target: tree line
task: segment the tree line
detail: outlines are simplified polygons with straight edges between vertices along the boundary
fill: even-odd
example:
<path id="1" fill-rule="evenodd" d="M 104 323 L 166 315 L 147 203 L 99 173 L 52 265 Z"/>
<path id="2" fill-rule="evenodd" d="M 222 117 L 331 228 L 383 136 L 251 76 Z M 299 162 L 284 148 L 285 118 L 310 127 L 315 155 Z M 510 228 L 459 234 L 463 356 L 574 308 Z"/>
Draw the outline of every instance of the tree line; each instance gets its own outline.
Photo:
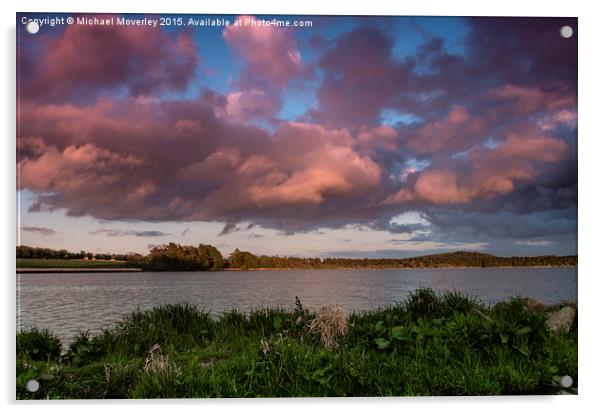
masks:
<path id="1" fill-rule="evenodd" d="M 229 265 L 234 268 L 289 268 L 312 269 L 358 268 L 426 268 L 449 267 L 511 267 L 534 266 L 577 266 L 577 256 L 557 256 L 549 255 L 545 256 L 501 257 L 490 254 L 475 252 L 457 252 L 437 254 L 408 258 L 307 258 L 268 256 L 264 255 L 258 256 L 254 255 L 249 252 L 235 250 L 228 261 Z"/>
<path id="2" fill-rule="evenodd" d="M 22 245 L 16 247 L 16 258 L 23 258 L 54 259 L 86 259 L 107 260 L 130 261 L 138 260 L 143 255 L 137 254 L 120 254 L 98 253 L 93 253 L 82 250 L 79 252 L 71 252 L 64 249 L 56 250 L 48 248 L 32 247 Z"/>
<path id="3" fill-rule="evenodd" d="M 170 243 L 165 245 L 155 247 L 145 256 L 138 254 L 93 254 L 83 251 L 72 253 L 65 250 L 56 250 L 23 246 L 17 246 L 17 258 L 74 259 L 110 259 L 126 261 L 132 266 L 151 271 L 200 271 L 232 269 L 322 269 L 357 268 L 355 269 L 414 268 L 462 267 L 518 267 L 541 266 L 577 266 L 577 256 L 553 256 L 501 257 L 490 254 L 475 252 L 457 252 L 437 254 L 408 258 L 307 258 L 258 255 L 237 249 L 225 259 L 217 248 L 208 244 L 201 244 L 190 246 Z"/>

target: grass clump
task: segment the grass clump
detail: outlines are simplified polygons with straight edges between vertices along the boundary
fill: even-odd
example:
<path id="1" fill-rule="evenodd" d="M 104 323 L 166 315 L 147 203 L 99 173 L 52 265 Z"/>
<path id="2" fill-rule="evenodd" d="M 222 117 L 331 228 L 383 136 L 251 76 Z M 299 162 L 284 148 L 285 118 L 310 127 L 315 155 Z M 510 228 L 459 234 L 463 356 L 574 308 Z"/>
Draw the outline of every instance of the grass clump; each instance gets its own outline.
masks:
<path id="1" fill-rule="evenodd" d="M 62 345 L 59 339 L 47 330 L 39 330 L 34 328 L 30 330 L 18 332 L 16 338 L 16 351 L 17 357 L 21 357 L 35 361 L 41 361 L 58 360 L 61 355 Z"/>
<path id="2" fill-rule="evenodd" d="M 225 312 L 216 319 L 190 305 L 170 305 L 128 315 L 113 327 L 93 337 L 82 332 L 62 357 L 56 349 L 56 340 L 47 332 L 19 332 L 17 362 L 17 398 L 137 398 L 356 396 L 451 395 L 536 394 L 554 392 L 553 382 L 558 375 L 570 375 L 577 382 L 577 324 L 567 333 L 553 334 L 546 329 L 544 312 L 529 310 L 520 298 L 490 308 L 474 299 L 457 293 L 435 294 L 431 289 L 415 291 L 405 302 L 370 312 L 346 314 L 339 308 L 321 310 L 316 313 L 306 310 L 298 299 L 292 311 L 279 308 L 256 310 L 246 314 L 236 311 Z M 31 393 L 24 389 L 27 381 L 34 378 L 41 383 L 39 392 Z M 42 347 L 38 342 L 55 343 L 52 351 L 32 351 Z"/>

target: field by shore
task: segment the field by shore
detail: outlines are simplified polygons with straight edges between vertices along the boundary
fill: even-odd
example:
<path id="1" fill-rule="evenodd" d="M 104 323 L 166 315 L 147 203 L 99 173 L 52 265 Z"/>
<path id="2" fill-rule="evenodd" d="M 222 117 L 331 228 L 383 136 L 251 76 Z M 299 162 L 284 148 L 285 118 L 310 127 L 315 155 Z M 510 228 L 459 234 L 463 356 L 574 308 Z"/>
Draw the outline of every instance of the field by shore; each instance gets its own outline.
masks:
<path id="1" fill-rule="evenodd" d="M 402 303 L 367 313 L 345 314 L 337 307 L 310 313 L 298 300 L 293 310 L 259 309 L 246 314 L 231 310 L 216 318 L 187 304 L 158 307 L 148 311 L 127 314 L 111 328 L 94 337 L 82 332 L 67 349 L 49 331 L 29 330 L 17 333 L 17 398 L 24 399 L 247 397 L 459 395 L 540 394 L 557 393 L 559 376 L 569 375 L 577 385 L 577 318 L 566 331 L 550 331 L 550 314 L 569 308 L 576 310 L 576 303 L 549 307 L 520 298 L 490 307 L 457 293 L 436 294 L 430 289 L 420 289 Z M 29 380 L 37 380 L 41 386 L 35 393 L 26 389 Z"/>
<path id="2" fill-rule="evenodd" d="M 57 268 L 89 269 L 100 268 L 124 268 L 129 265 L 123 261 L 99 260 L 67 259 L 52 259 L 30 258 L 16 258 L 16 265 L 17 269 L 26 268 L 52 269 Z"/>
<path id="3" fill-rule="evenodd" d="M 16 269 L 17 273 L 39 273 L 86 272 L 134 272 L 144 270 L 129 261 L 107 260 L 58 259 L 24 258 L 16 258 Z M 482 268 L 480 267 L 455 265 L 432 265 L 434 266 L 417 267 L 413 268 L 409 267 L 389 266 L 329 266 L 321 268 L 278 267 L 237 268 L 225 267 L 222 271 L 264 271 L 303 270 L 347 270 L 351 269 L 366 270 L 407 270 L 427 268 L 435 268 L 446 269 L 450 268 L 461 269 Z M 571 267 L 577 265 L 529 265 L 524 268 L 546 268 Z M 491 268 L 517 268 L 517 266 L 496 266 Z"/>

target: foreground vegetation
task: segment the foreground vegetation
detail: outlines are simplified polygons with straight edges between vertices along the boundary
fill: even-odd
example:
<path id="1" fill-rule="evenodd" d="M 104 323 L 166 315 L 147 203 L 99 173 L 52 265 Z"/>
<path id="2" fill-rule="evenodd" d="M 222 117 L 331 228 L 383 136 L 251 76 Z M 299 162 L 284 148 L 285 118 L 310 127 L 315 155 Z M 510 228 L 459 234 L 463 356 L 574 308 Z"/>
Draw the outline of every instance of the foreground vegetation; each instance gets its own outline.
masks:
<path id="1" fill-rule="evenodd" d="M 218 249 L 208 243 L 191 246 L 170 243 L 152 248 L 148 255 L 132 254 L 105 254 L 95 255 L 82 251 L 78 253 L 71 253 L 64 250 L 54 250 L 21 246 L 17 246 L 17 268 L 25 267 L 24 262 L 56 268 L 74 268 L 79 264 L 81 268 L 96 268 L 120 266 L 138 268 L 149 271 L 219 271 L 225 269 L 245 270 L 254 269 L 398 269 L 419 268 L 482 267 L 577 266 L 577 256 L 498 257 L 494 255 L 476 252 L 457 252 L 437 254 L 410 258 L 308 258 L 256 255 L 250 252 L 236 249 L 228 258 L 224 258 Z M 116 261 L 93 261 L 110 259 Z M 86 261 L 81 259 L 87 257 Z"/>
<path id="2" fill-rule="evenodd" d="M 59 340 L 47 331 L 31 330 L 17 333 L 17 398 L 147 398 L 345 396 L 452 395 L 525 394 L 549 393 L 558 375 L 570 375 L 577 381 L 577 323 L 566 333 L 552 334 L 546 329 L 544 313 L 526 308 L 525 300 L 517 299 L 490 308 L 460 294 L 436 295 L 431 289 L 416 291 L 406 302 L 369 313 L 351 314 L 348 318 L 338 309 L 322 310 L 316 314 L 306 310 L 298 300 L 293 310 L 267 309 L 254 311 L 247 315 L 234 311 L 224 313 L 217 319 L 191 305 L 172 305 L 127 315 L 112 328 L 92 338 L 83 332 L 64 350 Z M 31 378 L 40 381 L 40 389 L 34 393 L 26 391 L 26 384 Z"/>

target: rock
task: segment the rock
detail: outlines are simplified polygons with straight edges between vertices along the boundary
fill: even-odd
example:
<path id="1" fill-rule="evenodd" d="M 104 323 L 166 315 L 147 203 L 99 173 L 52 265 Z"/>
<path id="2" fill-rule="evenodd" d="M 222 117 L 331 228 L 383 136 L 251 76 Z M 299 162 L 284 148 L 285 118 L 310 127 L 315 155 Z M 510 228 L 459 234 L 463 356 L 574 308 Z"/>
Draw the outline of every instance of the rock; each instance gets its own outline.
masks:
<path id="1" fill-rule="evenodd" d="M 576 310 L 578 310 L 578 306 L 576 301 L 566 301 L 561 303 L 550 305 L 548 306 L 546 311 L 548 312 L 552 312 L 557 311 L 567 306 L 573 307 Z"/>
<path id="2" fill-rule="evenodd" d="M 530 298 L 526 298 L 524 301 L 525 308 L 528 310 L 533 311 L 540 312 L 544 312 L 547 308 L 546 304 L 543 303 L 537 300 Z"/>
<path id="3" fill-rule="evenodd" d="M 555 333 L 560 332 L 568 333 L 574 321 L 576 314 L 576 310 L 570 306 L 566 306 L 559 310 L 548 314 L 546 323 L 547 327 L 550 331 Z"/>

